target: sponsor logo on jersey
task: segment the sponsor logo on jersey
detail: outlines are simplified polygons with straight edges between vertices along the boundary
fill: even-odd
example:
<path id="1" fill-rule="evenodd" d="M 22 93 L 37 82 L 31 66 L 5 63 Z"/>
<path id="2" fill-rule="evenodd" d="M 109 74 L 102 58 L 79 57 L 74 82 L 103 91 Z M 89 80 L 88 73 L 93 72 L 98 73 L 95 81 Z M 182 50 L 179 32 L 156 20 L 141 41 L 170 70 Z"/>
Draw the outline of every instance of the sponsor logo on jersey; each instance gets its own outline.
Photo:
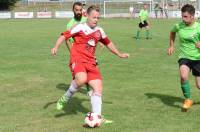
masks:
<path id="1" fill-rule="evenodd" d="M 91 38 L 88 42 L 89 45 L 91 46 L 95 46 L 95 41 L 92 39 Z"/>
<path id="2" fill-rule="evenodd" d="M 99 39 L 100 39 L 101 35 L 99 31 L 98 31 L 96 32 L 95 33 L 95 37 Z"/>

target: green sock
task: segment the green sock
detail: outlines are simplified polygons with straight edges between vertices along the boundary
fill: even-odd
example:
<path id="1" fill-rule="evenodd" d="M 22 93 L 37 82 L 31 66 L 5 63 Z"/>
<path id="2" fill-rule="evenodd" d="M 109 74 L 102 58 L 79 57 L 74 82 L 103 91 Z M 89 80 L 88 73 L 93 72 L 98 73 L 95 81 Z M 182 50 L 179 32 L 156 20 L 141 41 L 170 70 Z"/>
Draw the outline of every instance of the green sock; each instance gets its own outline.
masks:
<path id="1" fill-rule="evenodd" d="M 148 29 L 147 31 L 146 29 L 146 38 L 149 38 L 149 34 L 150 34 Z"/>
<path id="2" fill-rule="evenodd" d="M 190 86 L 189 81 L 185 81 L 185 82 L 181 84 L 181 89 L 182 87 L 183 94 L 185 98 L 190 99 L 191 97 L 190 90 Z"/>
<path id="3" fill-rule="evenodd" d="M 140 34 L 140 30 L 138 30 L 136 36 L 136 38 L 139 38 Z"/>

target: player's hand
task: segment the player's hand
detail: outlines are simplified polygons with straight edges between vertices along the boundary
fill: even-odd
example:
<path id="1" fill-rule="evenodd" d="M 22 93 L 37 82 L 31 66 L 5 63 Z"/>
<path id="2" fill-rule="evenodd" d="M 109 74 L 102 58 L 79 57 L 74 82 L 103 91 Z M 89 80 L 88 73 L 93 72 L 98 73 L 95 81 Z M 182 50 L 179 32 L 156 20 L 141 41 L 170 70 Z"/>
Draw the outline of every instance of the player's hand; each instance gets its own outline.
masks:
<path id="1" fill-rule="evenodd" d="M 198 48 L 200 48 L 200 42 L 198 42 L 194 45 Z"/>
<path id="2" fill-rule="evenodd" d="M 127 53 L 122 53 L 118 55 L 120 58 L 129 58 L 129 54 Z"/>
<path id="3" fill-rule="evenodd" d="M 52 55 L 56 55 L 57 53 L 57 47 L 56 49 L 55 47 L 51 49 L 51 53 Z"/>
<path id="4" fill-rule="evenodd" d="M 174 47 L 172 46 L 170 46 L 167 50 L 167 54 L 169 55 L 173 55 L 172 54 L 174 50 Z"/>

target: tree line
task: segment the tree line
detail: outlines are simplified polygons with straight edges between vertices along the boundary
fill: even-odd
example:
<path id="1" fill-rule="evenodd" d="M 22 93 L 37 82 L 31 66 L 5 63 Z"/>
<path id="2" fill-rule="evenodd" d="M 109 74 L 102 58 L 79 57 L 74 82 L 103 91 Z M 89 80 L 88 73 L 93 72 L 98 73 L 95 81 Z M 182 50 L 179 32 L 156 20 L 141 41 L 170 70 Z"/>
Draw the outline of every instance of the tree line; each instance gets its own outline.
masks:
<path id="1" fill-rule="evenodd" d="M 18 1 L 20 0 L 0 0 L 0 11 L 7 11 L 12 10 L 12 9 L 17 2 Z"/>

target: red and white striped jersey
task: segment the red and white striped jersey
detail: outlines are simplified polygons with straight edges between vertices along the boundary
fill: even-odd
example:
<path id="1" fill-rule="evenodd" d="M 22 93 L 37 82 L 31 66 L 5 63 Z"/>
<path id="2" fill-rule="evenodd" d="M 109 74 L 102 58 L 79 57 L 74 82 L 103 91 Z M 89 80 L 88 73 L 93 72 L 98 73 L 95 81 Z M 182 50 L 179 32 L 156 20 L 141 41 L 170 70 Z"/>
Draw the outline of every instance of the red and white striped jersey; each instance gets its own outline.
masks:
<path id="1" fill-rule="evenodd" d="M 105 33 L 102 28 L 98 27 L 92 28 L 87 25 L 87 23 L 82 23 L 74 26 L 72 29 L 62 33 L 66 40 L 72 37 L 74 38 L 74 42 L 72 47 L 71 49 L 70 56 L 71 62 L 78 61 L 78 62 L 82 62 L 95 63 L 95 59 L 94 59 L 96 47 L 98 42 L 100 42 L 104 44 L 104 45 L 108 45 L 110 42 L 110 41 Z"/>

